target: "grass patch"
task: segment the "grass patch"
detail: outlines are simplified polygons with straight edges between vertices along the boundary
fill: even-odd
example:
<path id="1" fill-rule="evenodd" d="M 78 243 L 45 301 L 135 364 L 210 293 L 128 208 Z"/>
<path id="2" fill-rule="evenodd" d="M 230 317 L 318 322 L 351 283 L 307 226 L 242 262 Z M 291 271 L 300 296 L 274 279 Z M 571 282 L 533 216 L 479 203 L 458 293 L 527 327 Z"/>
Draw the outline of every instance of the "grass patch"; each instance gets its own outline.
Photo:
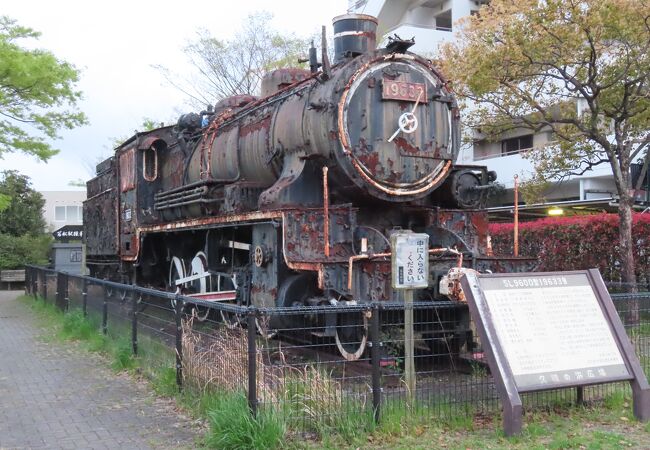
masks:
<path id="1" fill-rule="evenodd" d="M 166 367 L 168 368 L 158 368 L 150 379 L 151 380 L 151 384 L 155 392 L 159 395 L 169 397 L 175 397 L 179 392 L 176 377 L 176 370 L 173 368 Z"/>
<path id="2" fill-rule="evenodd" d="M 286 431 L 285 425 L 279 416 L 262 412 L 255 418 L 251 417 L 245 395 L 238 393 L 222 393 L 218 395 L 209 396 L 209 403 L 204 405 L 209 420 L 210 430 L 205 440 L 207 446 L 220 449 L 272 449 L 280 447 L 283 442 Z"/>

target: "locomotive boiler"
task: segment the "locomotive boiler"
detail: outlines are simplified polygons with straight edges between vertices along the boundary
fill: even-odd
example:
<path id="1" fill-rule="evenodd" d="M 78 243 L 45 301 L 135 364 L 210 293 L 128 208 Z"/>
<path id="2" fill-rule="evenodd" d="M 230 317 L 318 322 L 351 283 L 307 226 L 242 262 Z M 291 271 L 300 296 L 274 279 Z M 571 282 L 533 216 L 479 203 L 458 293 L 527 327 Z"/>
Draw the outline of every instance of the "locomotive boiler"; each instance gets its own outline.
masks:
<path id="1" fill-rule="evenodd" d="M 335 54 L 331 65 L 324 45 L 320 63 L 315 48 L 310 49 L 310 69 L 279 69 L 265 76 L 260 97 L 243 95 L 226 98 L 204 112 L 183 115 L 176 124 L 137 134 L 116 148 L 115 156 L 98 165 L 96 177 L 88 182 L 88 200 L 83 204 L 87 260 L 92 275 L 182 292 L 204 300 L 270 307 L 304 305 L 329 305 L 376 301 L 399 301 L 400 297 L 390 286 L 390 234 L 405 229 L 429 234 L 430 259 L 429 288 L 417 292 L 417 301 L 447 301 L 458 298 L 455 280 L 463 267 L 481 271 L 513 270 L 518 261 L 490 256 L 484 196 L 495 176 L 484 167 L 455 164 L 460 146 L 459 111 L 454 97 L 431 62 L 407 50 L 414 42 L 394 37 L 384 49 L 375 48 L 376 18 L 351 13 L 334 19 Z M 321 335 L 331 336 L 346 359 L 360 358 L 365 346 L 363 319 L 340 313 L 336 320 L 351 327 L 325 327 Z M 290 323 L 259 323 L 261 333 L 270 333 L 274 327 L 290 328 Z M 234 327 L 236 318 L 224 316 L 224 320 Z"/>

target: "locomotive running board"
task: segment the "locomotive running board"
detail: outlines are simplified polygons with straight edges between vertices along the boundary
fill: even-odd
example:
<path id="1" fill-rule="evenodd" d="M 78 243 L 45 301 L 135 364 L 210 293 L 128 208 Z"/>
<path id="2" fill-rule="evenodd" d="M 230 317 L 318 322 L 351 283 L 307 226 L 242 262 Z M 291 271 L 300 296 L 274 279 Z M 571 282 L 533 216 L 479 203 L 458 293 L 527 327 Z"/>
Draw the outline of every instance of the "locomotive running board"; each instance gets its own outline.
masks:
<path id="1" fill-rule="evenodd" d="M 188 297 L 195 298 L 201 300 L 207 301 L 222 302 L 232 301 L 236 300 L 237 292 L 233 290 L 231 291 L 216 291 L 212 292 L 200 293 L 185 295 Z"/>

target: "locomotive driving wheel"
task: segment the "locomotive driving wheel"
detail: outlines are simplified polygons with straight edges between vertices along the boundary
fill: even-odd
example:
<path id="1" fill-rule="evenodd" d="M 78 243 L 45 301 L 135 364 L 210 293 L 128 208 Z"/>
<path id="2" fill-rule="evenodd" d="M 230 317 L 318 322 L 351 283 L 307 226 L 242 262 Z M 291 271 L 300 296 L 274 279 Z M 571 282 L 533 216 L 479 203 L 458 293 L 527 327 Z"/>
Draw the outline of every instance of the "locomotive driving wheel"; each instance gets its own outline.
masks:
<path id="1" fill-rule="evenodd" d="M 271 316 L 267 315 L 263 315 L 255 318 L 255 322 L 256 328 L 260 336 L 267 340 L 273 338 L 277 334 L 277 330 L 271 327 Z"/>
<path id="2" fill-rule="evenodd" d="M 207 257 L 205 253 L 199 250 L 190 263 L 190 276 L 200 275 L 201 277 L 190 282 L 189 286 L 193 293 L 207 293 L 210 286 Z M 193 308 L 193 315 L 201 322 L 205 321 L 209 315 L 210 309 L 209 307 L 194 305 Z"/>
<path id="3" fill-rule="evenodd" d="M 348 361 L 357 361 L 363 354 L 367 345 L 368 333 L 368 322 L 366 312 L 350 312 L 337 314 L 337 322 L 335 338 L 336 346 L 343 357 Z"/>
<path id="4" fill-rule="evenodd" d="M 220 313 L 224 324 L 228 329 L 235 329 L 241 326 L 242 319 L 242 315 L 237 313 L 225 311 L 224 309 L 220 309 Z M 235 306 L 241 306 L 239 301 Z"/>
<path id="5" fill-rule="evenodd" d="M 176 281 L 180 279 L 185 278 L 186 275 L 184 261 L 180 258 L 173 256 L 170 262 L 170 265 L 167 285 L 168 285 L 169 290 L 180 294 L 181 286 L 176 286 Z M 172 309 L 176 309 L 176 302 L 173 297 L 171 300 L 171 305 Z"/>

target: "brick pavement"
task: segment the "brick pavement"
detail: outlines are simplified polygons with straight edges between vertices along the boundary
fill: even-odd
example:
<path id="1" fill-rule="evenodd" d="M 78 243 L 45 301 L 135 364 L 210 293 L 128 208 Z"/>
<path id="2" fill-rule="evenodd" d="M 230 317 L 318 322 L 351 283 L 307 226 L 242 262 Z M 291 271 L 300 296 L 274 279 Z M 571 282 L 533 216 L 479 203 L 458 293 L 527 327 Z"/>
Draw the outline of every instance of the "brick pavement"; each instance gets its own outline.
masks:
<path id="1" fill-rule="evenodd" d="M 30 314 L 30 309 L 16 299 L 21 292 L 0 291 L 0 449 L 28 448 L 95 449 L 107 449 L 192 448 L 198 432 L 190 419 L 177 412 L 171 400 L 156 398 L 144 382 L 138 381 L 126 374 L 115 374 L 100 357 L 71 345 L 48 341 L 42 337 L 36 321 Z"/>

